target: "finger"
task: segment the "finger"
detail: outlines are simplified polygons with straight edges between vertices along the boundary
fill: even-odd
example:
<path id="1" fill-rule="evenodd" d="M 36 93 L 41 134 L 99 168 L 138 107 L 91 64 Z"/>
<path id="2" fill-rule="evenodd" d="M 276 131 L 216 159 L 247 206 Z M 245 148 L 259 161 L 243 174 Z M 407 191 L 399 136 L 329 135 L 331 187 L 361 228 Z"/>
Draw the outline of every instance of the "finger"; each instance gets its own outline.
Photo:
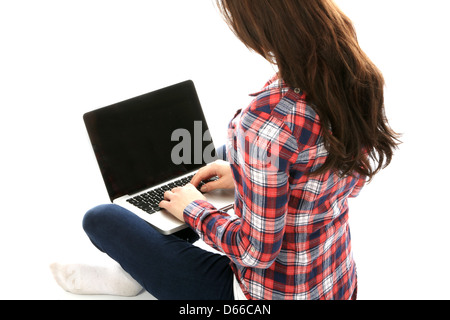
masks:
<path id="1" fill-rule="evenodd" d="M 219 180 L 209 182 L 202 186 L 201 189 L 202 192 L 209 192 L 217 189 L 221 189 L 223 188 L 223 184 L 221 180 L 222 179 L 217 179 Z"/>
<path id="2" fill-rule="evenodd" d="M 170 201 L 173 197 L 174 193 L 171 191 L 166 191 L 164 194 L 164 199 Z"/>
<path id="3" fill-rule="evenodd" d="M 191 181 L 191 184 L 196 187 L 200 184 L 201 181 L 209 179 L 215 176 L 216 176 L 216 171 L 213 165 L 209 165 L 199 170 L 194 176 Z"/>
<path id="4" fill-rule="evenodd" d="M 187 188 L 190 189 L 194 191 L 197 191 L 198 193 L 197 187 L 192 184 L 193 183 L 189 183 L 183 188 Z"/>
<path id="5" fill-rule="evenodd" d="M 170 205 L 170 203 L 171 202 L 164 200 L 160 202 L 159 205 L 160 208 L 165 209 L 167 210 Z"/>

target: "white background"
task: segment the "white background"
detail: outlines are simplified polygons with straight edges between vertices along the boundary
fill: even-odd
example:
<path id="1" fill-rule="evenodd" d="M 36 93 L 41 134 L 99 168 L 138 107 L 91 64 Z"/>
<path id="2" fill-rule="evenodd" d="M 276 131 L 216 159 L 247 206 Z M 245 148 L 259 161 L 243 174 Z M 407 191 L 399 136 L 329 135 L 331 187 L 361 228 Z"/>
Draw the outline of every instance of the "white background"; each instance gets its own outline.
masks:
<path id="1" fill-rule="evenodd" d="M 194 80 L 214 138 L 218 144 L 225 142 L 226 125 L 236 110 L 247 105 L 250 100 L 248 94 L 261 88 L 274 73 L 274 68 L 239 42 L 221 19 L 211 0 L 73 0 L 0 0 L 0 192 L 2 201 L 0 227 L 0 299 L 93 299 L 105 297 L 79 297 L 64 292 L 54 283 L 48 267 L 49 263 L 61 259 L 95 259 L 97 255 L 81 229 L 81 221 L 86 209 L 109 201 L 83 125 L 82 114 L 94 109 L 188 79 Z M 384 171 L 349 204 L 354 252 L 358 267 L 360 299 L 449 299 L 449 228 L 450 224 L 448 152 L 449 82 L 449 5 L 447 0 L 337 0 L 340 6 L 355 23 L 361 46 L 384 73 L 386 80 L 386 111 L 392 127 L 403 134 L 403 143 L 390 167 Z M 147 293 L 137 299 L 151 298 Z"/>

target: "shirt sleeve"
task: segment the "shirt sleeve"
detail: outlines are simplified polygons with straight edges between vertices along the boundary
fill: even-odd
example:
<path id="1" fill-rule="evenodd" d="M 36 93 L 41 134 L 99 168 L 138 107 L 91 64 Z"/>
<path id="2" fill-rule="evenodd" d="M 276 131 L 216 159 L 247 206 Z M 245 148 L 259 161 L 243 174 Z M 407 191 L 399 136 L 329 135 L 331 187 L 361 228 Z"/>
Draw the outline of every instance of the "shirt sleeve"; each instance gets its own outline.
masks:
<path id="1" fill-rule="evenodd" d="M 356 198 L 360 193 L 360 192 L 365 185 L 366 183 L 366 177 L 362 176 L 363 177 L 360 177 L 357 183 L 351 193 L 349 197 L 352 198 Z"/>
<path id="2" fill-rule="evenodd" d="M 275 119 L 266 119 L 268 123 L 254 131 L 256 136 L 247 135 L 238 146 L 238 152 L 244 160 L 240 167 L 240 180 L 237 184 L 235 209 L 240 214 L 236 216 L 221 212 L 205 201 L 197 201 L 190 204 L 184 211 L 185 220 L 202 238 L 206 243 L 223 252 L 236 264 L 246 267 L 266 269 L 270 267 L 277 257 L 281 249 L 285 230 L 290 192 L 289 183 L 289 170 L 291 162 L 296 156 L 293 151 L 297 149 L 291 145 L 296 143 L 291 133 L 281 120 Z"/>

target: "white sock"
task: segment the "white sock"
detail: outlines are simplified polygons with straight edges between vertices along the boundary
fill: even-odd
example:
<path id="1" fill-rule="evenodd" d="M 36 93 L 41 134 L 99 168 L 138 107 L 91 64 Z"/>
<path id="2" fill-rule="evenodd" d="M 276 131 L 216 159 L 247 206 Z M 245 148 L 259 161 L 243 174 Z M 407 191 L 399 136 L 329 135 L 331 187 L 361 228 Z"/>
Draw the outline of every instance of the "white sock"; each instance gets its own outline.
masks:
<path id="1" fill-rule="evenodd" d="M 74 294 L 87 295 L 113 295 L 130 297 L 135 296 L 143 290 L 142 286 L 131 277 L 127 272 L 122 269 L 120 265 L 114 262 L 114 264 L 106 265 L 72 264 L 52 263 L 50 268 L 57 283 L 65 290 Z"/>

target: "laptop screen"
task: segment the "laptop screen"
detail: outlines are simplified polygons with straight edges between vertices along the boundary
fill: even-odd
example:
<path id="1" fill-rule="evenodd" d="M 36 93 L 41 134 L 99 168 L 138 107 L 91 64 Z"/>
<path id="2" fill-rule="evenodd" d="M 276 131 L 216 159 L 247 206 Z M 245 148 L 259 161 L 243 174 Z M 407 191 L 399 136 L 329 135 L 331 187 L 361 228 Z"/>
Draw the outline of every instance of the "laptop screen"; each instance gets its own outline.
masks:
<path id="1" fill-rule="evenodd" d="M 177 177 L 197 170 L 215 159 L 215 149 L 210 136 L 207 124 L 192 80 L 172 86 L 84 114 L 85 124 L 111 201 L 125 195 L 130 195 L 173 179 Z"/>

